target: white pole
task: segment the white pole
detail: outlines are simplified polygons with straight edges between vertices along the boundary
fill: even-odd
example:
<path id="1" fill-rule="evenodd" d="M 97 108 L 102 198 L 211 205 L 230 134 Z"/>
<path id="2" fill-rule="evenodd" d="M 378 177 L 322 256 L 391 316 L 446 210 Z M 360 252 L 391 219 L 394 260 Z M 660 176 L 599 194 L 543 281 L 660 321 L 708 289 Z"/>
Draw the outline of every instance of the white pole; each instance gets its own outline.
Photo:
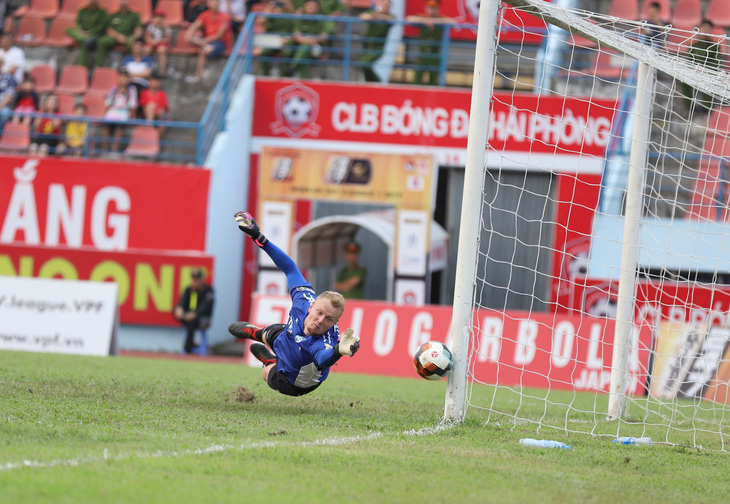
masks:
<path id="1" fill-rule="evenodd" d="M 636 268 L 638 263 L 643 204 L 643 199 L 652 108 L 656 74 L 656 69 L 644 63 L 639 63 L 637 81 L 636 102 L 634 108 L 634 121 L 626 195 L 623 240 L 613 351 L 608 413 L 611 417 L 620 418 L 624 411 L 626 399 L 626 389 L 631 337 L 633 326 L 636 284 Z"/>
<path id="2" fill-rule="evenodd" d="M 444 419 L 462 421 L 466 413 L 467 371 L 470 334 L 472 330 L 473 302 L 479 241 L 482 194 L 485 170 L 486 146 L 490 105 L 492 96 L 494 65 L 496 50 L 497 17 L 500 0 L 481 0 L 476 47 L 464 184 L 461 214 L 451 332 L 451 347 L 456 362 L 447 382 Z"/>

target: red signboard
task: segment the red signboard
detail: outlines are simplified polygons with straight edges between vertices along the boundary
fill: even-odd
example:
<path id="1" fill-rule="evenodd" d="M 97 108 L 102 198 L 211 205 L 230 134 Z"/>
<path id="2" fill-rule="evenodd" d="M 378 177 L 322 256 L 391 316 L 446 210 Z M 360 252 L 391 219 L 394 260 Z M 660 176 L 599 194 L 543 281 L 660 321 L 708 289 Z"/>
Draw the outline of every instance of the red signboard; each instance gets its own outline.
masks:
<path id="1" fill-rule="evenodd" d="M 500 32 L 500 44 L 513 43 L 538 44 L 542 41 L 546 28 L 545 22 L 536 17 L 502 3 L 502 12 L 503 20 Z M 442 1 L 440 12 L 442 16 L 449 17 L 459 24 L 478 24 L 480 0 Z M 425 9 L 425 0 L 406 0 L 406 16 L 423 14 Z M 476 40 L 476 27 L 472 28 L 455 28 L 452 33 L 452 38 L 464 40 Z M 417 35 L 417 30 L 409 29 L 406 34 L 413 36 Z"/>
<path id="2" fill-rule="evenodd" d="M 471 92 L 462 90 L 442 89 L 437 92 L 419 87 L 363 85 L 343 83 L 297 82 L 263 79 L 257 79 L 253 137 L 272 137 L 386 144 L 413 145 L 466 149 Z M 490 147 L 502 151 L 554 154 L 586 154 L 602 157 L 608 142 L 616 102 L 608 100 L 586 100 L 519 93 L 495 93 L 491 114 L 489 137 Z"/>
<path id="3" fill-rule="evenodd" d="M 39 246 L 64 246 L 72 248 L 90 247 L 100 250 L 122 251 L 135 249 L 156 250 L 205 251 L 209 173 L 207 169 L 151 164 L 139 164 L 52 158 L 30 159 L 19 157 L 0 157 L 0 244 L 19 244 Z"/>
<path id="4" fill-rule="evenodd" d="M 86 248 L 78 249 L 5 245 L 0 247 L 0 276 L 13 276 L 101 281 L 115 281 L 119 286 L 120 322 L 147 325 L 179 325 L 171 316 L 172 308 L 177 304 L 181 291 L 189 284 L 192 268 L 204 268 L 208 273 L 208 281 L 212 281 L 213 257 L 198 253 L 162 252 L 142 253 L 98 251 Z"/>
<path id="5" fill-rule="evenodd" d="M 508 311 L 476 310 L 474 317 L 474 347 L 477 351 L 470 368 L 471 377 L 484 383 L 543 388 L 609 392 L 614 321 L 603 318 Z M 342 359 L 337 365 L 337 370 L 366 374 L 417 377 L 412 360 L 417 347 L 425 341 L 434 340 L 448 343 L 452 311 L 450 307 L 434 306 L 413 307 L 374 302 L 348 300 L 346 311 L 339 323 L 340 328 L 352 327 L 361 338 L 361 349 L 354 359 Z M 643 394 L 652 333 L 645 327 L 633 337 L 635 341 L 630 355 L 628 392 L 632 394 Z M 285 297 L 257 296 L 254 301 L 254 321 L 259 324 L 285 323 L 291 299 Z"/>

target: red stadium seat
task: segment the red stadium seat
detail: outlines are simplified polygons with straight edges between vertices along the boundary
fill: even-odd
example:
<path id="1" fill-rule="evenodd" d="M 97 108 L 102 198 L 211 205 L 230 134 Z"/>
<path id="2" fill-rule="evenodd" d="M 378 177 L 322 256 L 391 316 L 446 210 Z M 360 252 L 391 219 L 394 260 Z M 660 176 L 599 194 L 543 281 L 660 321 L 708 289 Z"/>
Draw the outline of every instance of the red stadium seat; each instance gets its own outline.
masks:
<path id="1" fill-rule="evenodd" d="M 155 9 L 165 13 L 165 20 L 168 25 L 172 27 L 176 27 L 181 25 L 183 21 L 183 3 L 179 0 L 159 0 Z"/>
<path id="2" fill-rule="evenodd" d="M 116 12 L 119 10 L 120 0 L 98 0 L 99 5 L 106 10 L 109 15 Z"/>
<path id="3" fill-rule="evenodd" d="M 730 159 L 730 107 L 722 107 L 711 112 L 708 122 L 708 132 L 703 150 L 706 158 L 702 160 L 692 193 L 691 205 L 687 214 L 687 219 L 700 220 L 713 220 L 717 217 L 716 208 L 718 202 L 717 198 L 721 180 L 720 165 L 720 158 Z M 728 220 L 727 210 L 722 219 Z"/>
<path id="4" fill-rule="evenodd" d="M 72 94 L 56 94 L 59 106 L 58 110 L 58 114 L 65 115 L 71 115 L 73 112 L 73 108 L 76 102 L 75 96 Z"/>
<path id="5" fill-rule="evenodd" d="M 16 43 L 21 45 L 34 46 L 45 45 L 45 23 L 44 19 L 37 17 L 25 17 L 25 16 L 20 19 L 15 39 Z"/>
<path id="6" fill-rule="evenodd" d="M 157 129 L 151 126 L 138 126 L 133 129 L 129 144 L 125 150 L 125 155 L 132 156 L 143 156 L 148 157 L 155 156 L 160 153 L 159 134 Z"/>
<path id="7" fill-rule="evenodd" d="M 79 10 L 84 7 L 88 4 L 88 0 L 64 0 L 62 3 L 61 11 L 59 12 L 58 17 L 68 19 L 75 20 L 77 16 Z"/>
<path id="8" fill-rule="evenodd" d="M 152 15 L 152 5 L 150 0 L 129 0 L 129 9 L 134 12 L 138 13 L 140 17 L 142 23 L 146 25 L 150 22 Z"/>
<path id="9" fill-rule="evenodd" d="M 87 67 L 75 65 L 68 65 L 63 68 L 58 82 L 57 89 L 57 94 L 84 94 L 88 88 L 88 72 Z"/>
<path id="10" fill-rule="evenodd" d="M 694 30 L 695 27 L 699 26 L 703 18 L 701 0 L 677 0 L 674 9 L 674 13 L 671 22 L 674 28 L 684 30 Z"/>
<path id="11" fill-rule="evenodd" d="M 56 85 L 56 70 L 49 65 L 37 65 L 29 71 L 30 76 L 34 79 L 36 92 L 41 93 L 46 93 L 55 91 Z"/>
<path id="12" fill-rule="evenodd" d="M 30 145 L 30 127 L 29 123 L 23 122 L 9 122 L 4 126 L 0 140 L 0 150 L 7 151 L 26 151 Z"/>
<path id="13" fill-rule="evenodd" d="M 669 0 L 644 0 L 641 11 L 641 19 L 646 20 L 649 18 L 650 6 L 654 3 L 658 3 L 660 6 L 659 18 L 666 23 L 667 23 L 671 20 L 672 16 L 671 8 Z"/>
<path id="14" fill-rule="evenodd" d="M 73 46 L 75 42 L 66 32 L 67 28 L 74 26 L 75 22 L 74 19 L 58 16 L 52 20 L 48 33 L 48 36 L 46 40 L 46 45 L 57 47 L 69 47 Z"/>
<path id="15" fill-rule="evenodd" d="M 104 97 L 109 93 L 110 89 L 117 84 L 118 73 L 116 69 L 105 67 L 96 67 L 93 72 L 88 90 L 86 91 L 86 95 L 95 95 Z"/>
<path id="16" fill-rule="evenodd" d="M 95 95 L 91 95 L 87 93 L 83 97 L 81 101 L 87 108 L 86 115 L 90 117 L 103 117 L 106 111 L 105 96 Z"/>
<path id="17" fill-rule="evenodd" d="M 187 55 L 197 54 L 198 50 L 198 47 L 187 42 L 185 38 L 185 31 L 181 30 L 178 34 L 174 45 L 170 49 L 170 54 Z"/>
<path id="18" fill-rule="evenodd" d="M 596 54 L 594 61 L 593 75 L 608 80 L 618 80 L 627 76 L 630 70 L 630 61 L 617 53 L 601 51 Z"/>
<path id="19" fill-rule="evenodd" d="M 630 20 L 637 20 L 639 17 L 638 0 L 613 0 L 613 1 L 609 10 L 609 15 L 619 18 Z"/>
<path id="20" fill-rule="evenodd" d="M 36 17 L 45 19 L 55 17 L 59 11 L 59 0 L 30 0 L 30 4 L 19 7 L 13 14 L 14 17 Z"/>
<path id="21" fill-rule="evenodd" d="M 730 2 L 727 0 L 711 0 L 708 6 L 705 14 L 705 18 L 713 22 L 715 26 L 727 28 L 730 27 Z"/>

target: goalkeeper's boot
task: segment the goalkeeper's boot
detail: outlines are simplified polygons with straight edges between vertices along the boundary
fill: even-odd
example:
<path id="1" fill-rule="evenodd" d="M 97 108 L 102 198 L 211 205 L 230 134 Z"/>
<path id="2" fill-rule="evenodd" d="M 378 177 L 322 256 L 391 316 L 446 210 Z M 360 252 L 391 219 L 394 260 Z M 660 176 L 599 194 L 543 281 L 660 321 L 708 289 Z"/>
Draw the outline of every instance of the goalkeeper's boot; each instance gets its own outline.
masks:
<path id="1" fill-rule="evenodd" d="M 260 342 L 262 341 L 262 329 L 256 325 L 246 322 L 234 322 L 229 325 L 228 329 L 230 334 L 240 339 L 248 339 Z"/>
<path id="2" fill-rule="evenodd" d="M 263 363 L 265 367 L 266 366 L 276 363 L 276 355 L 265 345 L 263 343 L 253 342 L 250 346 L 250 350 L 253 356 Z"/>

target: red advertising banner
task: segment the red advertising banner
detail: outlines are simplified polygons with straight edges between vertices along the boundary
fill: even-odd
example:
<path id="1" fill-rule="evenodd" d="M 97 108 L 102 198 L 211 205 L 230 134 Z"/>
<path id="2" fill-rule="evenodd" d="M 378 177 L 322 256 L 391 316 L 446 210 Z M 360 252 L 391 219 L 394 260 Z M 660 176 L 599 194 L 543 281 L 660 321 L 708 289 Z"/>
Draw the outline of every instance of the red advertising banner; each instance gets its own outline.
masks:
<path id="1" fill-rule="evenodd" d="M 101 281 L 115 281 L 119 288 L 120 321 L 124 323 L 150 325 L 178 325 L 170 313 L 178 301 L 181 292 L 190 282 L 191 271 L 195 268 L 204 268 L 207 272 L 207 281 L 212 282 L 213 266 L 213 257 L 197 253 L 144 253 L 100 251 L 96 250 L 5 245 L 0 248 L 0 276 L 12 276 Z"/>
<path id="2" fill-rule="evenodd" d="M 406 86 L 363 86 L 359 84 L 285 81 L 257 78 L 253 137 L 273 137 L 387 144 L 414 145 L 466 149 L 470 102 L 470 91 L 445 89 L 437 91 Z M 602 157 L 608 143 L 615 101 L 538 96 L 525 93 L 495 93 L 490 122 L 489 139 L 491 148 L 501 151 L 553 154 L 588 154 Z"/>
<path id="3" fill-rule="evenodd" d="M 90 247 L 98 250 L 123 251 L 134 249 L 152 250 L 205 251 L 208 191 L 210 174 L 206 169 L 152 164 L 120 163 L 79 159 L 0 157 L 0 244 L 11 244 L 73 248 Z"/>
<path id="4" fill-rule="evenodd" d="M 539 44 L 546 29 L 545 23 L 540 19 L 503 3 L 502 8 L 503 21 L 499 39 L 501 44 L 510 43 Z M 459 24 L 478 24 L 480 0 L 442 1 L 440 12 L 442 16 L 449 17 Z M 406 16 L 423 14 L 425 10 L 425 0 L 406 0 Z M 472 29 L 460 28 L 452 31 L 452 38 L 464 40 L 476 40 L 476 27 Z M 408 28 L 407 33 L 410 37 L 417 35 L 417 30 Z"/>
<path id="5" fill-rule="evenodd" d="M 508 311 L 476 310 L 474 321 L 476 329 L 474 345 L 478 352 L 470 370 L 471 375 L 481 382 L 499 385 L 608 392 L 610 381 L 614 321 L 603 318 Z M 448 343 L 452 308 L 440 306 L 425 306 L 413 307 L 366 301 L 348 301 L 346 311 L 339 323 L 340 328 L 352 327 L 361 338 L 361 348 L 356 358 L 340 360 L 337 369 L 342 371 L 378 375 L 417 377 L 412 361 L 416 349 L 425 341 L 436 340 Z M 644 326 L 634 337 L 629 362 L 629 394 L 640 394 L 644 392 L 651 339 L 651 331 Z M 285 323 L 290 305 L 290 298 L 259 295 L 254 300 L 253 319 L 257 324 Z"/>

